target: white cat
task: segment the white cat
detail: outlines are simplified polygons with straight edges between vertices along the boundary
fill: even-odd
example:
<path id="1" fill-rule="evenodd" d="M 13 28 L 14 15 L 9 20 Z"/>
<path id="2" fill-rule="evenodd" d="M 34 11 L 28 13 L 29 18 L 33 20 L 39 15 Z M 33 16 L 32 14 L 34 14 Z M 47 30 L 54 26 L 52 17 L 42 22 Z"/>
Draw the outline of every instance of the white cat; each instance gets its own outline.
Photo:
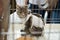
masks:
<path id="1" fill-rule="evenodd" d="M 13 20 L 15 24 L 16 23 L 24 24 L 25 25 L 23 29 L 20 25 L 21 29 L 20 28 L 16 27 L 17 30 L 15 30 L 15 33 L 18 32 L 22 33 L 21 32 L 21 30 L 22 30 L 28 34 L 28 35 L 32 34 L 30 35 L 34 37 L 32 38 L 35 40 L 37 40 L 38 37 L 38 40 L 45 40 L 44 33 L 44 26 L 45 24 L 43 19 L 41 15 L 37 13 L 38 14 L 34 13 L 31 13 L 31 12 L 27 10 L 27 6 L 23 6 L 21 7 L 17 5 L 16 8 L 16 12 L 14 13 L 15 14 L 10 16 L 14 16 L 14 20 Z M 15 38 L 16 39 L 22 36 L 21 34 L 15 34 L 16 35 Z M 14 32 L 12 30 L 12 27 L 11 27 L 8 29 L 12 31 L 10 32 Z M 11 17 L 12 19 L 13 19 L 13 17 Z M 11 18 L 10 20 L 12 21 Z M 15 22 L 15 20 L 16 20 L 16 21 Z M 10 34 L 10 36 L 11 36 L 11 35 Z M 13 35 L 12 34 L 12 36 L 13 36 Z"/>
<path id="2" fill-rule="evenodd" d="M 25 25 L 25 28 L 23 29 L 22 30 L 28 34 L 30 34 L 35 37 L 34 40 L 36 39 L 37 40 L 37 37 L 40 38 L 38 40 L 45 40 L 44 35 L 44 26 L 45 24 L 43 19 L 41 15 L 42 14 L 37 13 L 36 15 L 36 13 L 32 13 L 27 10 L 27 6 L 23 6 L 21 7 L 17 5 L 16 7 L 17 9 L 16 8 L 17 14 L 19 17 L 19 18 L 24 20 L 25 21 L 20 20 L 23 22 L 21 23 Z"/>

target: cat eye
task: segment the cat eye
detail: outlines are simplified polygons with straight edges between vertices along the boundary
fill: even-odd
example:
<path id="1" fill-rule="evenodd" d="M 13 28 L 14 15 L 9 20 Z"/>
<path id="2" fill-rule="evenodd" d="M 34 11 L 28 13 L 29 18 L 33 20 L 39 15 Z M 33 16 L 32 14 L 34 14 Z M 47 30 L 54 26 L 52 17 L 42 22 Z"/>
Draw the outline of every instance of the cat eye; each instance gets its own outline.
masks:
<path id="1" fill-rule="evenodd" d="M 18 12 L 21 13 L 23 12 Z"/>
<path id="2" fill-rule="evenodd" d="M 19 13 L 23 13 L 21 11 L 17 11 Z"/>

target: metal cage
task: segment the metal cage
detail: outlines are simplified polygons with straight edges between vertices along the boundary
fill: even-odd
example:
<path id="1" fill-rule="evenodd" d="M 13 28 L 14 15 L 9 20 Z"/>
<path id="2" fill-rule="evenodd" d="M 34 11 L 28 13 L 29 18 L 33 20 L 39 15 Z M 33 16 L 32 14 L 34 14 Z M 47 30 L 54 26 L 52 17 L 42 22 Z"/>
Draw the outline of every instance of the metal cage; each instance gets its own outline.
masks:
<path id="1" fill-rule="evenodd" d="M 58 1 L 57 0 L 49 0 L 49 4 L 51 5 L 49 7 L 48 9 L 43 9 L 43 10 L 48 10 L 49 11 L 49 13 L 45 13 L 44 18 L 46 22 L 45 27 L 44 28 L 46 28 L 44 29 L 44 34 L 47 40 L 60 40 L 60 24 L 59 23 L 54 23 L 54 21 L 51 21 L 51 19 L 53 20 L 53 19 L 60 19 L 60 18 L 51 18 L 51 15 L 52 15 L 52 11 L 54 11 L 54 10 L 57 11 L 57 10 L 60 11 L 60 9 L 56 9 Z M 13 14 L 13 16 L 12 16 L 13 19 L 12 20 L 13 20 L 13 22 L 12 23 L 9 23 L 9 27 L 13 27 L 10 29 L 14 31 L 11 31 L 11 33 L 8 32 L 2 32 L 2 34 L 4 36 L 4 34 L 7 35 L 7 40 L 33 40 L 31 38 L 34 38 L 32 36 L 30 36 L 31 38 L 30 39 L 28 38 L 26 39 L 26 34 L 25 37 L 22 37 L 24 39 L 18 38 L 17 39 L 15 37 L 17 37 L 15 34 L 17 34 L 17 35 L 20 34 L 20 33 L 17 32 L 17 33 L 14 33 L 15 32 L 15 29 L 17 30 L 18 29 L 22 27 L 19 27 L 19 26 L 24 26 L 18 22 L 14 22 L 14 18 L 15 18 L 14 12 L 15 13 L 16 10 L 16 3 L 15 0 L 10 0 L 10 5 L 9 6 L 10 6 L 10 15 L 12 15 Z M 55 21 L 55 22 L 60 22 L 60 21 Z M 34 8 L 33 10 L 35 10 Z M 37 9 L 38 11 L 39 9 Z M 11 20 L 9 19 L 9 21 Z M 3 40 L 4 40 L 4 37 Z M 46 19 L 48 19 L 46 20 Z M 9 35 L 11 35 L 9 36 Z M 58 12 L 59 13 L 59 12 Z M 60 14 L 59 14 L 60 15 Z M 54 16 L 54 15 L 53 15 Z M 18 19 L 17 19 L 18 20 Z M 9 28 L 8 28 L 9 29 Z M 9 30 L 8 30 L 9 31 Z M 29 36 L 29 35 L 28 35 Z M 38 39 L 37 40 L 38 40 Z"/>

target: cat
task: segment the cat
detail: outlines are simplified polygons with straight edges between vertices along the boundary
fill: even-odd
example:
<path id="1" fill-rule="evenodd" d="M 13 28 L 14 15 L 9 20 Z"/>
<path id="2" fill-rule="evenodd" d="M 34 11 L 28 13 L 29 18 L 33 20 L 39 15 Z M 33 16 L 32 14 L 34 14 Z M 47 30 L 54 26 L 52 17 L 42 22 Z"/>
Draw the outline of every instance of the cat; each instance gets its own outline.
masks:
<path id="1" fill-rule="evenodd" d="M 45 24 L 43 19 L 41 15 L 41 14 L 36 13 L 38 14 L 34 13 L 31 13 L 33 12 L 29 11 L 27 6 L 22 6 L 16 5 L 16 8 L 17 14 L 19 17 L 19 18 L 24 20 L 25 21 L 21 23 L 25 25 L 25 28 L 22 30 L 20 31 L 24 31 L 28 34 L 32 34 L 33 36 L 42 36 L 43 35 L 44 27 Z M 32 32 L 41 32 L 38 34 L 33 35 L 35 34 Z"/>

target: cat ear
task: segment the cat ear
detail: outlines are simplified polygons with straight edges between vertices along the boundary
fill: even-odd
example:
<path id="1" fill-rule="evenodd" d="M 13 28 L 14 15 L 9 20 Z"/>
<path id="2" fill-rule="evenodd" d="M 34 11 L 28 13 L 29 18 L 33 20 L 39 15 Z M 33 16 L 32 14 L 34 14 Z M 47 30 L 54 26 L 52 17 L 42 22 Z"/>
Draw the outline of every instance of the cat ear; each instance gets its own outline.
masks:
<path id="1" fill-rule="evenodd" d="M 20 9 L 21 7 L 18 5 L 16 5 L 16 9 Z"/>
<path id="2" fill-rule="evenodd" d="M 25 8 L 27 9 L 28 7 L 26 4 Z"/>

